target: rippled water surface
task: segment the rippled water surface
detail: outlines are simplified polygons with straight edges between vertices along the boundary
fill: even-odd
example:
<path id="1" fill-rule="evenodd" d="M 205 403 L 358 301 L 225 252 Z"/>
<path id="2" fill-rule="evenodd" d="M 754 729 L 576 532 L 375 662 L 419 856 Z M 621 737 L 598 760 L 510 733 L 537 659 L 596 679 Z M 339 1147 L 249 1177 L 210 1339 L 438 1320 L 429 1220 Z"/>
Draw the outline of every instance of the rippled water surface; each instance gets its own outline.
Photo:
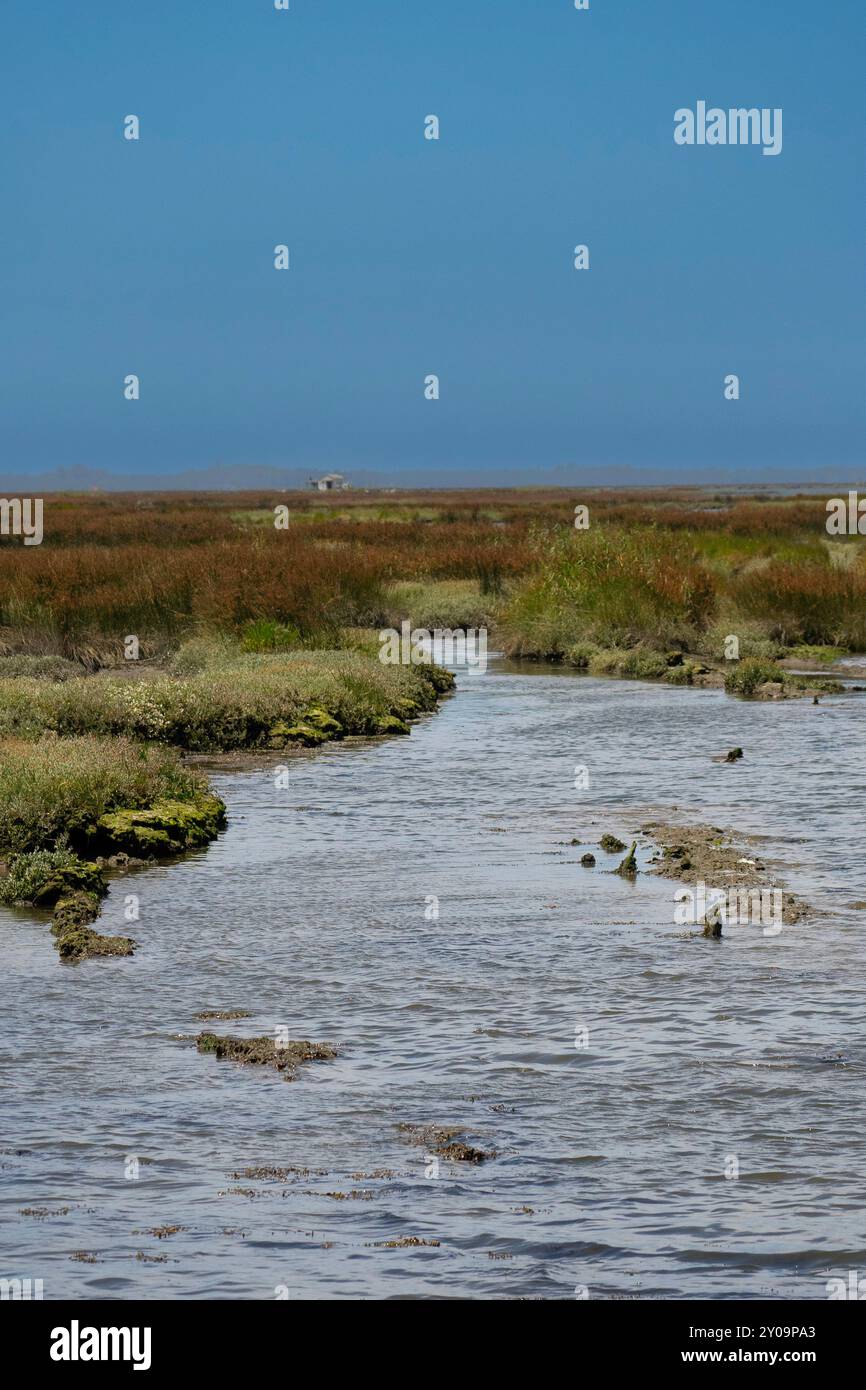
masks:
<path id="1" fill-rule="evenodd" d="M 825 1280 L 866 1268 L 864 964 L 864 793 L 863 696 L 774 704 L 736 702 L 719 693 L 493 666 L 401 739 L 338 745 L 291 759 L 288 789 L 276 787 L 273 764 L 214 774 L 231 816 L 228 831 L 206 853 L 114 881 L 100 927 L 136 936 L 136 957 L 60 967 L 43 918 L 2 910 L 3 968 L 0 1275 L 43 1278 L 45 1297 L 273 1298 L 280 1287 L 291 1297 L 536 1297 L 741 1298 L 826 1298 Z M 818 911 L 811 921 L 766 938 L 758 928 L 732 928 L 718 944 L 673 925 L 673 883 L 641 874 L 635 885 L 604 872 L 617 862 L 599 852 L 595 871 L 578 862 L 605 829 L 621 835 L 665 813 L 767 836 L 759 850 Z M 249 1020 L 205 1026 L 249 1036 L 287 1027 L 289 1036 L 339 1043 L 338 1060 L 308 1064 L 293 1081 L 196 1053 L 197 1010 L 248 1008 Z M 451 1125 L 497 1156 L 480 1165 L 441 1165 L 439 1177 L 400 1125 Z M 282 1181 L 231 1176 L 260 1165 L 301 1168 Z M 134 891 L 141 899 L 141 921 L 123 927 L 123 897 Z M 743 762 L 719 766 L 710 756 L 739 744 Z M 440 1243 L 411 1249 L 379 1245 L 405 1236 Z M 576 765 L 588 765 L 590 788 L 574 789 Z M 183 1228 L 162 1240 L 146 1232 L 164 1225 Z"/>

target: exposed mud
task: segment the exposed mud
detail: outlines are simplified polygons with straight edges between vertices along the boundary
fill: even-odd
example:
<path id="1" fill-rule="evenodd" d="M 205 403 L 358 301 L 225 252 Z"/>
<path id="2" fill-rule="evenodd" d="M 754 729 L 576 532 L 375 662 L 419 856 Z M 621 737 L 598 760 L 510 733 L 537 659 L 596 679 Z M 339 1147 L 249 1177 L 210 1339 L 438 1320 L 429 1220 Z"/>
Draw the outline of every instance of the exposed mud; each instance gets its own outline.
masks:
<path id="1" fill-rule="evenodd" d="M 643 825 L 643 831 L 661 848 L 651 867 L 651 873 L 690 884 L 704 883 L 715 889 L 741 889 L 747 892 L 777 888 L 782 890 L 782 920 L 787 924 L 797 923 L 809 914 L 809 907 L 786 889 L 776 875 L 771 878 L 767 864 L 752 847 L 751 837 L 708 825 L 683 826 L 661 821 L 654 821 Z"/>
<path id="2" fill-rule="evenodd" d="M 372 1242 L 373 1248 L 401 1249 L 423 1247 L 439 1248 L 441 1243 L 437 1240 L 429 1240 L 416 1237 L 403 1237 L 399 1239 Z"/>
<path id="3" fill-rule="evenodd" d="M 202 1053 L 210 1053 L 219 1058 L 254 1066 L 269 1066 L 282 1073 L 286 1080 L 293 1080 L 299 1066 L 306 1062 L 332 1059 L 337 1056 L 337 1049 L 326 1043 L 314 1043 L 307 1040 L 287 1040 L 284 1044 L 266 1036 L 243 1039 L 202 1032 L 196 1040 L 198 1051 Z"/>
<path id="4" fill-rule="evenodd" d="M 449 1128 L 435 1125 L 421 1126 L 402 1122 L 397 1127 L 409 1143 L 422 1146 L 429 1152 L 443 1158 L 449 1162 L 465 1162 L 475 1164 L 494 1158 L 496 1154 L 494 1150 L 484 1150 L 454 1137 L 464 1132 L 458 1127 Z"/>
<path id="5" fill-rule="evenodd" d="M 251 1011 L 237 1009 L 233 1010 L 229 1009 L 225 1010 L 216 1010 L 204 1010 L 197 1013 L 194 1016 L 197 1021 L 209 1021 L 213 1020 L 226 1021 L 234 1021 L 252 1017 Z"/>
<path id="6" fill-rule="evenodd" d="M 76 964 L 85 959 L 110 956 L 127 956 L 134 953 L 135 943 L 132 938 L 117 936 L 104 936 L 88 925 L 99 915 L 100 901 L 95 893 L 76 891 L 58 900 L 51 929 L 61 961 Z"/>
<path id="7" fill-rule="evenodd" d="M 284 1184 L 299 1179 L 308 1179 L 313 1176 L 326 1176 L 325 1170 L 312 1169 L 301 1166 L 279 1166 L 266 1165 L 246 1167 L 226 1174 L 231 1180 L 236 1181 L 243 1179 L 255 1181 L 273 1181 Z"/>

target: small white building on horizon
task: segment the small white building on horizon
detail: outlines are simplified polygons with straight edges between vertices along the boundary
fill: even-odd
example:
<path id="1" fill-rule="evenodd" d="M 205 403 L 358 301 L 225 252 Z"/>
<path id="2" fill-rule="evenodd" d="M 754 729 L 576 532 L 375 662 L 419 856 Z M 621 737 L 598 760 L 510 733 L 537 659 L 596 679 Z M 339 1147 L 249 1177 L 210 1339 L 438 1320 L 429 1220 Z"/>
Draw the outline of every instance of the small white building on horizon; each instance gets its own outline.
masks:
<path id="1" fill-rule="evenodd" d="M 345 479 L 343 475 L 336 473 L 331 473 L 323 476 L 317 479 L 309 478 L 310 486 L 319 491 L 342 490 L 347 490 L 351 488 L 351 484 Z"/>

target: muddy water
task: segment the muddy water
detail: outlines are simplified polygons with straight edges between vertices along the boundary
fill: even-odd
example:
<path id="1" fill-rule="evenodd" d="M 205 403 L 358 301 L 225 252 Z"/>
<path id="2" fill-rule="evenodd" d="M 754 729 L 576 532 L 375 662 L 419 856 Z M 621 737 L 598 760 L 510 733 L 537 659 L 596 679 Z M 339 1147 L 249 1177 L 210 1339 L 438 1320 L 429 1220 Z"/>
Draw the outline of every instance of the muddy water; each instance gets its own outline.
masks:
<path id="1" fill-rule="evenodd" d="M 114 882 L 103 929 L 131 930 L 141 943 L 135 959 L 59 967 L 44 921 L 3 911 L 1 1275 L 42 1278 L 45 1297 L 172 1298 L 520 1297 L 755 1298 L 826 1298 L 825 1280 L 866 1269 L 865 911 L 848 905 L 865 899 L 863 696 L 776 705 L 736 703 L 722 694 L 540 671 L 519 672 L 494 663 L 403 740 L 336 746 L 292 759 L 288 789 L 275 786 L 273 766 L 216 775 L 231 814 L 228 832 L 205 853 Z M 635 885 L 579 863 L 583 845 L 676 806 L 681 814 L 767 836 L 760 852 L 783 863 L 786 880 L 820 909 L 814 921 L 766 938 L 758 928 L 733 928 L 721 944 L 692 939 L 673 923 L 673 883 L 641 876 Z M 185 1037 L 205 1026 L 248 1035 L 274 1031 L 341 1045 L 338 1060 L 309 1064 L 293 1082 L 200 1055 Z M 399 1130 L 399 1124 L 448 1124 L 497 1156 L 478 1166 L 440 1164 Z M 249 1008 L 252 1018 L 203 1026 L 193 1016 L 203 1008 Z M 230 1176 L 262 1164 L 308 1169 L 280 1180 Z M 123 897 L 140 896 L 140 922 L 123 927 Z M 719 766 L 710 756 L 738 743 L 743 762 Z M 376 1244 L 406 1236 L 440 1245 L 395 1249 Z M 575 765 L 588 765 L 590 788 L 574 789 Z M 184 1228 L 162 1239 L 146 1232 L 165 1225 Z"/>

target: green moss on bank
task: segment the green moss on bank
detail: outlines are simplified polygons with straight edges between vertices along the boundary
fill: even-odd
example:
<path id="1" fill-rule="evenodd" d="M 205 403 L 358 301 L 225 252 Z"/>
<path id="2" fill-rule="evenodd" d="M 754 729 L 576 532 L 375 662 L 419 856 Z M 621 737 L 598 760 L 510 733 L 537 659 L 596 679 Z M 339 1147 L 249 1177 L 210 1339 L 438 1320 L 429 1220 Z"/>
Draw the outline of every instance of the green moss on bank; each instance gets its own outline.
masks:
<path id="1" fill-rule="evenodd" d="M 225 804 L 212 793 L 200 793 L 193 801 L 162 800 L 145 809 L 121 809 L 104 814 L 88 832 L 89 843 L 101 854 L 110 854 L 122 852 L 141 858 L 168 856 L 203 846 L 215 838 L 226 823 Z"/>
<path id="2" fill-rule="evenodd" d="M 51 930 L 61 961 L 76 964 L 85 959 L 108 956 L 127 956 L 134 953 L 135 943 L 131 938 L 116 936 L 104 936 L 96 931 L 89 925 L 98 915 L 100 904 L 98 895 L 77 890 L 59 901 L 55 909 Z"/>

